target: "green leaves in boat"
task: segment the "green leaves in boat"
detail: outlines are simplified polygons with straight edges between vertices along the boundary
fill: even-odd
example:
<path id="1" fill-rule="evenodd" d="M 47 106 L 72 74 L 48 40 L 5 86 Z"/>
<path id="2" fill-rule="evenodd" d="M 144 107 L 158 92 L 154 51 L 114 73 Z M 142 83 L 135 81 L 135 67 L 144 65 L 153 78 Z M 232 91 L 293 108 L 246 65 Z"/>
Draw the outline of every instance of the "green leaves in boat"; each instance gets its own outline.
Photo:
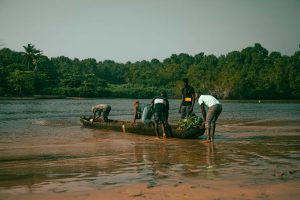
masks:
<path id="1" fill-rule="evenodd" d="M 203 119 L 200 117 L 196 116 L 192 116 L 192 117 L 185 118 L 180 120 L 177 125 L 177 130 L 186 130 L 202 127 Z"/>

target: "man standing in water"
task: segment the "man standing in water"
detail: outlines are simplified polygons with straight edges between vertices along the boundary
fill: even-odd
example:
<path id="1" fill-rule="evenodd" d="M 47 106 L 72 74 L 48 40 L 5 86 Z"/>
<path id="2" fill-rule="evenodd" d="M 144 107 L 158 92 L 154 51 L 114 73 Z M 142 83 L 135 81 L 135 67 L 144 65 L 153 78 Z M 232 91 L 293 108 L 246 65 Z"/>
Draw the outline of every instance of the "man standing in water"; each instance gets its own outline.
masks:
<path id="1" fill-rule="evenodd" d="M 218 118 L 222 111 L 222 106 L 220 102 L 214 97 L 211 95 L 200 95 L 198 102 L 200 104 L 201 110 L 205 123 L 205 124 L 207 139 L 210 142 L 212 142 L 214 138 L 215 130 L 216 126 L 216 122 Z M 207 115 L 206 113 L 205 106 L 208 107 Z"/>
<path id="2" fill-rule="evenodd" d="M 179 112 L 181 115 L 181 119 L 183 119 L 192 115 L 193 111 L 193 109 L 195 101 L 195 93 L 194 88 L 190 86 L 187 78 L 183 78 L 184 86 L 182 89 L 182 100 L 180 105 Z"/>
<path id="3" fill-rule="evenodd" d="M 169 102 L 165 91 L 160 92 L 160 96 L 154 97 L 151 103 L 151 105 L 154 111 L 155 130 L 155 132 L 158 139 L 159 131 L 159 125 L 161 125 L 161 128 L 163 133 L 163 137 L 166 137 L 166 127 L 168 123 L 168 122 Z"/>
<path id="4" fill-rule="evenodd" d="M 111 106 L 107 104 L 100 104 L 93 106 L 91 110 L 93 113 L 93 121 L 95 121 L 96 114 L 98 111 L 98 118 L 100 118 L 102 114 L 103 116 L 103 120 L 106 122 L 108 122 L 108 116 L 111 110 Z"/>

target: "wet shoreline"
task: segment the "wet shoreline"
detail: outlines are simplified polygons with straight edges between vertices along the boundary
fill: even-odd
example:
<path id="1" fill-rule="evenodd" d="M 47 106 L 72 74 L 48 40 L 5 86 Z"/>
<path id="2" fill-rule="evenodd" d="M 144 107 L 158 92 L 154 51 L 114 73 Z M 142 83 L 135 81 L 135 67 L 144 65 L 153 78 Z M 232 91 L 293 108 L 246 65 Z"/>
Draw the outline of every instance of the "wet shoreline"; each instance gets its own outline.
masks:
<path id="1" fill-rule="evenodd" d="M 213 144 L 204 143 L 204 138 L 197 140 L 181 140 L 177 139 L 157 140 L 151 137 L 113 132 L 105 132 L 90 130 L 92 133 L 91 137 L 87 137 L 84 141 L 69 143 L 54 144 L 54 142 L 41 144 L 26 143 L 18 147 L 0 148 L 1 152 L 0 160 L 1 164 L 0 170 L 1 172 L 0 191 L 16 187 L 24 187 L 31 185 L 37 188 L 47 182 L 69 182 L 77 181 L 89 185 L 91 181 L 100 187 L 109 185 L 114 186 L 147 182 L 155 186 L 161 182 L 173 182 L 179 179 L 191 178 L 213 180 L 223 179 L 227 180 L 242 179 L 248 182 L 272 183 L 278 181 L 288 181 L 299 180 L 300 176 L 299 167 L 299 152 L 300 136 L 296 132 L 289 135 L 268 134 L 262 134 L 255 129 L 256 133 L 234 133 L 231 128 L 221 126 Z M 120 177 L 132 177 L 132 181 Z M 99 181 L 110 177 L 105 181 Z M 231 130 L 231 134 L 226 132 Z"/>

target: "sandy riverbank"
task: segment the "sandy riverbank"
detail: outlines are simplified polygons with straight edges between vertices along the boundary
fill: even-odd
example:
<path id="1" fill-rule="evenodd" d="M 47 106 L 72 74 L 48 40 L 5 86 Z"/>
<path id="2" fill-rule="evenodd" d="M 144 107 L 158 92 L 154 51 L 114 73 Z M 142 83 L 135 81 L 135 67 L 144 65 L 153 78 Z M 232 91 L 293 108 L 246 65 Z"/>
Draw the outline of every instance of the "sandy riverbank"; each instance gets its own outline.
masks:
<path id="1" fill-rule="evenodd" d="M 184 183 L 176 183 L 169 185 L 161 185 L 153 187 L 150 187 L 145 184 L 135 184 L 107 189 L 90 189 L 74 192 L 70 192 L 63 190 L 51 191 L 47 191 L 33 194 L 27 193 L 23 195 L 5 194 L 0 195 L 0 199 L 13 200 L 79 200 L 126 200 L 133 199 L 138 200 L 145 199 L 158 200 L 165 199 L 184 200 L 182 199 L 197 200 L 201 199 L 210 200 L 232 200 L 236 199 L 243 200 L 259 199 L 270 200 L 280 200 L 284 199 L 293 200 L 298 200 L 300 193 L 300 181 L 285 182 L 262 184 L 248 184 L 236 181 L 208 180 L 203 181 L 199 180 L 200 181 L 192 181 Z"/>

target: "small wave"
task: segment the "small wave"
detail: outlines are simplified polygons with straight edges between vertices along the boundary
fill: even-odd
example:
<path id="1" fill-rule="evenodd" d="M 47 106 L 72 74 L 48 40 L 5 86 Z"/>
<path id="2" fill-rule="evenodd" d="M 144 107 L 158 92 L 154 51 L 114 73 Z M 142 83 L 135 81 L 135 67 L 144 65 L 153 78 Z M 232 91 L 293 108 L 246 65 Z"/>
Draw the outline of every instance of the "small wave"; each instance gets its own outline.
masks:
<path id="1" fill-rule="evenodd" d="M 76 126 L 79 125 L 79 122 L 77 122 L 65 120 L 61 119 L 63 120 L 34 120 L 32 123 L 32 124 L 37 125 L 45 126 L 62 127 Z"/>
<path id="2" fill-rule="evenodd" d="M 47 124 L 46 120 L 36 120 L 32 122 L 32 124 L 45 126 Z"/>
<path id="3" fill-rule="evenodd" d="M 34 161 L 54 161 L 63 160 L 76 159 L 80 159 L 84 158 L 82 156 L 70 155 L 52 155 L 48 154 L 50 155 L 33 156 L 16 157 L 2 158 L 0 160 L 2 163 L 7 162 L 14 162 L 27 161 L 25 162 Z"/>
<path id="4" fill-rule="evenodd" d="M 299 126 L 300 124 L 300 120 L 288 120 L 282 119 L 284 120 L 274 119 L 268 119 L 266 120 L 259 120 L 251 121 L 236 123 L 232 123 L 229 125 L 242 126 L 265 126 L 269 127 L 286 126 Z"/>

